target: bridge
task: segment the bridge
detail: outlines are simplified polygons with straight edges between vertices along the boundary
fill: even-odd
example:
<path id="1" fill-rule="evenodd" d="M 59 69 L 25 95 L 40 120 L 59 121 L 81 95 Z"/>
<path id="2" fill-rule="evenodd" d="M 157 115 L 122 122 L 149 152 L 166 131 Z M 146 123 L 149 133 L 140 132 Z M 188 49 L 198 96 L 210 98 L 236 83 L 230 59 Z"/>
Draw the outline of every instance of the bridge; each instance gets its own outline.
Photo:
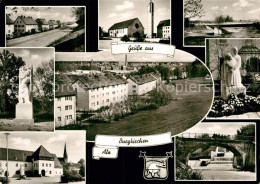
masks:
<path id="1" fill-rule="evenodd" d="M 190 157 L 192 153 L 201 148 L 202 152 L 208 149 L 212 146 L 215 146 L 225 148 L 230 151 L 234 154 L 233 165 L 235 165 L 239 166 L 242 170 L 246 170 L 251 169 L 255 170 L 255 137 L 246 136 L 234 136 L 226 135 L 208 134 L 184 133 L 176 137 L 176 147 L 178 148 L 182 148 L 181 157 L 186 159 L 185 160 L 187 165 Z M 238 163 L 234 163 L 235 160 Z"/>

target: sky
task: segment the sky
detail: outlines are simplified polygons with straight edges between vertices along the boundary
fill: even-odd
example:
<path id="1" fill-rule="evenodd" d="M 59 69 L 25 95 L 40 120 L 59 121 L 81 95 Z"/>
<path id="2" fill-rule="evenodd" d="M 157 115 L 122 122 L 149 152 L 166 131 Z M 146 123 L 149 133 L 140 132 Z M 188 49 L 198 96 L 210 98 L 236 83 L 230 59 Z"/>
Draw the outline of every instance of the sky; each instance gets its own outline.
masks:
<path id="1" fill-rule="evenodd" d="M 243 126 L 245 126 L 253 123 L 247 123 L 233 122 L 231 123 L 223 122 L 221 123 L 199 123 L 193 127 L 187 130 L 186 132 L 191 133 L 205 133 L 212 134 L 216 133 L 217 134 L 230 135 L 234 135 L 236 134 L 238 129 L 239 129 Z"/>
<path id="2" fill-rule="evenodd" d="M 49 62 L 50 60 L 55 58 L 55 52 L 54 48 L 5 48 L 0 48 L 0 52 L 3 52 L 4 49 L 7 50 L 8 50 L 16 56 L 22 57 L 26 64 L 26 66 L 30 66 L 33 65 L 33 69 L 36 70 L 37 67 L 43 62 Z"/>
<path id="3" fill-rule="evenodd" d="M 216 16 L 221 15 L 230 15 L 235 20 L 239 20 L 260 19 L 260 0 L 202 0 L 203 5 L 205 13 L 205 16 L 204 16 L 199 19 L 203 20 L 214 20 Z M 194 19 L 198 19 L 199 18 L 196 18 Z"/>
<path id="4" fill-rule="evenodd" d="M 56 131 L 51 133 L 41 132 L 29 132 L 17 133 L 11 132 L 8 141 L 8 147 L 14 149 L 30 151 L 36 151 L 39 146 L 42 145 L 51 153 L 55 154 L 59 157 L 63 157 L 64 147 L 66 141 L 67 152 L 68 154 L 68 161 L 70 162 L 77 163 L 82 157 L 84 160 L 86 155 L 85 150 L 86 145 L 85 136 L 85 131 Z M 3 131 L 0 135 L 0 148 L 6 148 L 6 138 Z"/>
<path id="5" fill-rule="evenodd" d="M 147 14 L 147 7 L 150 1 L 151 0 L 99 0 L 99 26 L 101 27 L 106 31 L 115 23 L 116 23 L 138 17 L 145 29 L 145 34 L 147 31 L 147 23 L 148 19 Z M 154 31 L 156 34 L 157 30 L 157 26 L 159 22 L 163 20 L 170 19 L 171 12 L 170 11 L 170 0 L 153 0 L 154 4 Z"/>
<path id="6" fill-rule="evenodd" d="M 11 12 L 12 16 L 10 17 L 13 21 L 14 20 L 19 16 L 22 15 L 27 16 L 31 16 L 35 19 L 40 18 L 42 18 L 48 21 L 49 20 L 59 20 L 62 22 L 76 21 L 75 17 L 72 16 L 72 7 L 58 7 L 52 6 L 49 10 L 48 7 L 37 7 L 39 10 L 40 11 L 35 11 L 28 9 L 30 10 L 25 11 L 21 8 L 23 7 L 17 7 L 18 9 L 17 13 L 15 13 L 10 9 L 15 6 L 11 6 L 6 8 L 6 14 L 10 14 Z M 35 7 L 37 6 L 33 6 Z"/>
<path id="7" fill-rule="evenodd" d="M 112 55 L 110 50 L 104 50 L 106 51 L 97 52 L 77 53 L 78 54 L 72 53 L 56 53 L 56 61 L 92 61 L 90 60 L 97 61 L 125 61 L 125 54 Z M 156 62 L 160 61 L 169 62 L 191 62 L 195 61 L 196 57 L 193 55 L 187 52 L 177 49 L 175 49 L 175 54 L 173 58 L 160 54 L 144 54 L 140 53 L 134 54 L 128 54 L 127 56 L 127 60 L 129 61 L 133 61 L 137 62 L 138 61 L 143 62 L 147 61 Z"/>

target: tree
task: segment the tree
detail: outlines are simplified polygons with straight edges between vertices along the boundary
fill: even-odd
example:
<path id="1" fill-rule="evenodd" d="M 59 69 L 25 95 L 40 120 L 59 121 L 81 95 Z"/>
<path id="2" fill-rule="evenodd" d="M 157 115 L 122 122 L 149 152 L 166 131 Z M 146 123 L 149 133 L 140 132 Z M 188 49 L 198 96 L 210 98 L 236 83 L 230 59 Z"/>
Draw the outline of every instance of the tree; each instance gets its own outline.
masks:
<path id="1" fill-rule="evenodd" d="M 184 0 L 184 18 L 188 18 L 191 19 L 189 18 L 202 17 L 204 15 L 204 11 L 203 7 L 202 0 Z"/>
<path id="2" fill-rule="evenodd" d="M 42 28 L 43 23 L 42 19 L 38 18 L 35 20 L 38 26 L 38 30 L 40 31 L 44 30 Z"/>
<path id="3" fill-rule="evenodd" d="M 79 165 L 80 163 L 80 168 L 79 173 L 83 178 L 85 175 L 85 161 L 83 158 L 78 161 Z"/>
<path id="4" fill-rule="evenodd" d="M 72 7 L 72 16 L 76 18 L 76 22 L 78 25 L 78 27 L 84 27 L 85 25 L 85 8 L 83 7 Z"/>
<path id="5" fill-rule="evenodd" d="M 42 112 L 52 114 L 53 112 L 53 103 L 54 93 L 53 89 L 54 83 L 54 61 L 52 58 L 51 61 L 47 62 L 42 62 L 42 64 L 38 67 L 34 73 L 34 85 L 36 90 L 35 91 L 34 96 L 36 100 L 38 100 L 41 107 Z"/>
<path id="6" fill-rule="evenodd" d="M 237 133 L 235 137 L 235 138 L 239 140 L 250 140 L 254 141 L 255 139 L 255 125 L 253 124 L 248 124 L 250 125 L 242 126 L 238 131 L 237 129 Z"/>
<path id="7" fill-rule="evenodd" d="M 25 63 L 21 57 L 17 57 L 9 51 L 7 50 L 3 50 L 0 54 L 0 112 L 4 112 L 9 111 L 14 112 L 15 105 L 18 101 L 17 97 L 18 93 L 19 75 L 19 68 L 25 65 Z"/>
<path id="8" fill-rule="evenodd" d="M 215 19 L 216 24 L 217 23 L 221 23 L 225 22 L 225 17 L 223 15 L 219 15 L 221 16 L 217 16 Z"/>

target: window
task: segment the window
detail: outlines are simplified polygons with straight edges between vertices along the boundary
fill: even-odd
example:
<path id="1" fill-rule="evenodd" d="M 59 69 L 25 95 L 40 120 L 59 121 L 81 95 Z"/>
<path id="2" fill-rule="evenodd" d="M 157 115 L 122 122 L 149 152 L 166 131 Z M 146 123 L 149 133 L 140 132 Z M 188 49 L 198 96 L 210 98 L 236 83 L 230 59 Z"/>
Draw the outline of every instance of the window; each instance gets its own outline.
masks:
<path id="1" fill-rule="evenodd" d="M 97 102 L 97 105 L 99 105 L 99 102 Z"/>
<path id="2" fill-rule="evenodd" d="M 95 99 L 95 95 L 93 95 L 92 94 L 91 99 Z"/>
<path id="3" fill-rule="evenodd" d="M 95 106 L 95 102 L 94 102 L 90 104 L 92 105 L 90 106 Z"/>
<path id="4" fill-rule="evenodd" d="M 115 94 L 115 91 L 113 91 L 112 94 Z"/>
<path id="5" fill-rule="evenodd" d="M 65 110 L 68 110 L 68 106 L 65 106 Z"/>
<path id="6" fill-rule="evenodd" d="M 72 115 L 69 115 L 69 119 L 72 119 Z"/>
<path id="7" fill-rule="evenodd" d="M 107 99 L 106 102 L 109 102 L 109 99 Z"/>
<path id="8" fill-rule="evenodd" d="M 49 167 L 51 167 L 51 164 L 49 164 Z"/>
<path id="9" fill-rule="evenodd" d="M 132 85 L 133 88 L 136 88 L 136 85 Z"/>
<path id="10" fill-rule="evenodd" d="M 58 121 L 61 121 L 61 117 L 58 117 Z"/>
<path id="11" fill-rule="evenodd" d="M 136 93 L 136 90 L 133 90 L 133 93 Z"/>
<path id="12" fill-rule="evenodd" d="M 25 164 L 25 167 L 27 167 L 27 164 Z"/>
<path id="13" fill-rule="evenodd" d="M 44 167 L 44 163 L 42 163 L 42 167 Z"/>
<path id="14" fill-rule="evenodd" d="M 139 24 L 137 23 L 136 22 L 135 26 L 138 30 L 139 27 Z"/>
<path id="15" fill-rule="evenodd" d="M 53 172 L 49 171 L 50 174 Z"/>
<path id="16" fill-rule="evenodd" d="M 16 163 L 16 167 L 18 167 L 18 163 Z"/>
<path id="17" fill-rule="evenodd" d="M 48 164 L 46 162 L 46 167 L 48 167 Z"/>
<path id="18" fill-rule="evenodd" d="M 59 101 L 61 101 L 61 98 L 59 97 L 56 99 Z"/>
<path id="19" fill-rule="evenodd" d="M 61 113 L 61 107 L 57 107 L 59 113 L 60 111 Z"/>
<path id="20" fill-rule="evenodd" d="M 72 105 L 69 105 L 69 110 L 72 110 Z"/>
<path id="21" fill-rule="evenodd" d="M 68 114 L 66 117 L 65 115 L 65 119 L 68 120 Z"/>

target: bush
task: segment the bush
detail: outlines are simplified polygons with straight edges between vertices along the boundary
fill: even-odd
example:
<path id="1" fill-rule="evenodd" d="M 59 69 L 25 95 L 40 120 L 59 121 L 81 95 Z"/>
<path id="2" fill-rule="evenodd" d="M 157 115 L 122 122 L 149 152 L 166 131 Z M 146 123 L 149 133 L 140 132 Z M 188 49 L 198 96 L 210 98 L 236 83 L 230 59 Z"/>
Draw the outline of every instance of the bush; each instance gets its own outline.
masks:
<path id="1" fill-rule="evenodd" d="M 25 171 L 25 175 L 28 177 L 33 177 L 34 176 L 32 171 Z"/>
<path id="2" fill-rule="evenodd" d="M 76 171 L 72 170 L 72 171 L 64 173 L 65 174 L 61 176 L 61 183 L 75 182 L 79 181 L 83 181 L 85 179 Z"/>
<path id="3" fill-rule="evenodd" d="M 31 29 L 31 34 L 35 34 L 36 33 L 36 29 Z"/>
<path id="4" fill-rule="evenodd" d="M 114 117 L 114 121 L 119 121 L 121 117 L 121 115 L 117 114 L 115 114 Z"/>
<path id="5" fill-rule="evenodd" d="M 126 35 L 124 35 L 121 39 L 121 41 L 126 42 L 130 41 L 130 38 Z"/>

